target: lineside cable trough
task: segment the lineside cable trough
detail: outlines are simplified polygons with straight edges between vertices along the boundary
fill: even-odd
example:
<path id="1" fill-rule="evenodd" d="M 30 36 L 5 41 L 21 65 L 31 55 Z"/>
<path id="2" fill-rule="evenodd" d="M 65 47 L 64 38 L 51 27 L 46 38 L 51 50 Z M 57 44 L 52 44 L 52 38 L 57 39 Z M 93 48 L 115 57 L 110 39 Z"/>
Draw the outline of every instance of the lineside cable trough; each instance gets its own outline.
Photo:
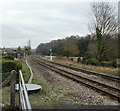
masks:
<path id="1" fill-rule="evenodd" d="M 35 84 L 25 84 L 25 86 L 28 92 L 36 92 L 42 89 L 43 88 L 39 85 Z M 16 84 L 16 89 L 18 92 L 19 88 L 19 84 Z"/>
<path id="2" fill-rule="evenodd" d="M 36 92 L 42 90 L 42 86 L 36 84 L 32 84 L 33 74 L 33 72 L 30 66 L 27 61 L 27 60 L 26 58 L 26 63 L 29 68 L 31 75 L 27 84 L 25 84 L 25 86 L 28 92 Z M 19 84 L 16 84 L 16 89 L 18 92 L 19 88 Z"/>

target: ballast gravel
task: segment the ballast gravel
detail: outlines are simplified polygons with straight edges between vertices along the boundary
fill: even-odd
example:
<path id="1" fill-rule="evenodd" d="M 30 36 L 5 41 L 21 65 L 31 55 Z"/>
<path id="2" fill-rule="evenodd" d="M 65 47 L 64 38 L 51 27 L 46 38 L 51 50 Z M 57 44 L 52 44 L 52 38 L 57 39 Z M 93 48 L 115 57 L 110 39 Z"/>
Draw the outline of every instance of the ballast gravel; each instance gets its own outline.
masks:
<path id="1" fill-rule="evenodd" d="M 95 91 L 90 88 L 87 87 L 80 83 L 74 82 L 74 81 L 60 75 L 59 74 L 49 70 L 46 68 L 34 62 L 33 62 L 32 58 L 35 56 L 28 58 L 28 62 L 34 72 L 34 76 L 35 76 L 42 82 L 48 86 L 46 87 L 52 88 L 52 91 L 49 92 L 50 97 L 56 99 L 56 101 L 60 101 L 62 103 L 67 104 L 71 104 L 88 105 L 119 105 L 118 101 L 116 100 L 114 100 L 109 97 Z"/>

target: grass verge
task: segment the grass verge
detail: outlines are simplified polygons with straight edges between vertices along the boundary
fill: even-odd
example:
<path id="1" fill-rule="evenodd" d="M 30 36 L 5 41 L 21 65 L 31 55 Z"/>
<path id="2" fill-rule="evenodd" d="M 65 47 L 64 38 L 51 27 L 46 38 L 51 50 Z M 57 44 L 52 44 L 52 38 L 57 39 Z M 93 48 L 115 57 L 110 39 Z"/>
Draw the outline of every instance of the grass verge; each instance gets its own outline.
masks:
<path id="1" fill-rule="evenodd" d="M 42 90 L 36 93 L 31 94 L 29 95 L 31 106 L 32 104 L 32 108 L 38 108 L 38 109 L 43 106 L 43 107 L 46 106 L 46 107 L 49 106 L 61 105 L 66 104 L 66 101 L 71 98 L 71 99 L 74 98 L 74 94 L 71 92 L 62 92 L 61 90 L 57 89 L 50 85 L 45 84 L 39 80 L 40 79 L 34 76 L 32 83 L 41 85 L 42 86 Z"/>
<path id="2" fill-rule="evenodd" d="M 30 71 L 26 63 L 26 59 L 22 59 L 22 69 L 23 77 L 26 84 L 29 80 L 31 73 L 30 75 Z"/>
<path id="3" fill-rule="evenodd" d="M 2 97 L 2 101 L 1 101 L 3 105 L 3 109 L 10 109 L 10 86 L 7 86 L 2 89 L 1 90 L 3 91 L 0 91 L 0 96 Z M 28 67 L 25 62 L 25 59 L 22 59 L 22 69 L 23 75 L 25 82 L 26 83 L 27 83 L 30 77 L 30 72 Z M 18 94 L 16 94 L 17 98 L 16 99 L 16 104 L 18 104 Z M 18 107 L 18 106 L 17 105 L 17 107 Z"/>
<path id="4" fill-rule="evenodd" d="M 79 63 L 72 61 L 68 60 L 70 61 L 58 60 L 60 59 L 54 59 L 54 61 L 59 63 L 68 65 L 73 66 L 74 66 L 88 70 L 93 71 L 100 73 L 112 74 L 113 75 L 118 75 L 118 68 L 107 67 L 95 66 L 91 65 L 87 65 Z"/>
<path id="5" fill-rule="evenodd" d="M 51 96 L 51 92 L 53 92 L 53 88 L 52 87 L 48 87 L 47 85 L 42 82 L 37 78 L 36 79 L 35 75 L 32 81 L 33 84 L 37 84 L 42 86 L 42 90 L 36 93 L 30 94 L 29 96 L 32 107 L 34 108 L 42 106 L 49 106 L 53 105 L 62 104 L 61 102 L 52 97 Z M 55 91 L 58 92 L 59 94 L 59 91 Z"/>
<path id="6" fill-rule="evenodd" d="M 10 107 L 10 87 L 8 85 L 6 88 L 5 86 L 2 90 L 1 88 L 2 91 L 0 91 L 0 96 L 2 97 L 2 101 L 1 101 L 3 105 L 3 108 L 7 108 Z"/>

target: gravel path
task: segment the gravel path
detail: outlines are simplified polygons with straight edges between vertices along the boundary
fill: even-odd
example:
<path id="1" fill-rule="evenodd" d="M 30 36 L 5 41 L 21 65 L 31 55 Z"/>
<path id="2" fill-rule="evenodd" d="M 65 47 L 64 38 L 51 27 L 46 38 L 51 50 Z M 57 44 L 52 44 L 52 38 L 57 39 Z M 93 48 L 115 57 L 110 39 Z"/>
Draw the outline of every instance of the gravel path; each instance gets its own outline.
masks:
<path id="1" fill-rule="evenodd" d="M 118 102 L 115 100 L 113 100 L 106 96 L 102 95 L 99 93 L 79 83 L 77 83 L 69 79 L 59 75 L 60 74 L 55 73 L 52 71 L 48 70 L 45 68 L 32 61 L 31 57 L 30 59 L 29 57 L 28 62 L 29 64 L 32 68 L 34 72 L 34 74 L 36 77 L 50 88 L 52 88 L 52 90 L 53 91 L 49 92 L 51 97 L 54 98 L 59 101 L 66 104 L 73 104 L 90 105 L 118 105 Z M 56 93 L 56 91 L 60 92 L 61 93 Z M 64 94 L 64 98 L 63 96 Z"/>

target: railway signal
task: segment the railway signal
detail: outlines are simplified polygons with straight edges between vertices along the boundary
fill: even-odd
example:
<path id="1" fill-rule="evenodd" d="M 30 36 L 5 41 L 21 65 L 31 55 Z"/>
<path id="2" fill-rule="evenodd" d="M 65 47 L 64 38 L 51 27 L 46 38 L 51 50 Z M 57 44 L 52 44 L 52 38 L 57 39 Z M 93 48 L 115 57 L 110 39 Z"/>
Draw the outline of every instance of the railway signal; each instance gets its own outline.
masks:
<path id="1" fill-rule="evenodd" d="M 50 49 L 50 61 L 52 61 L 52 49 Z"/>

